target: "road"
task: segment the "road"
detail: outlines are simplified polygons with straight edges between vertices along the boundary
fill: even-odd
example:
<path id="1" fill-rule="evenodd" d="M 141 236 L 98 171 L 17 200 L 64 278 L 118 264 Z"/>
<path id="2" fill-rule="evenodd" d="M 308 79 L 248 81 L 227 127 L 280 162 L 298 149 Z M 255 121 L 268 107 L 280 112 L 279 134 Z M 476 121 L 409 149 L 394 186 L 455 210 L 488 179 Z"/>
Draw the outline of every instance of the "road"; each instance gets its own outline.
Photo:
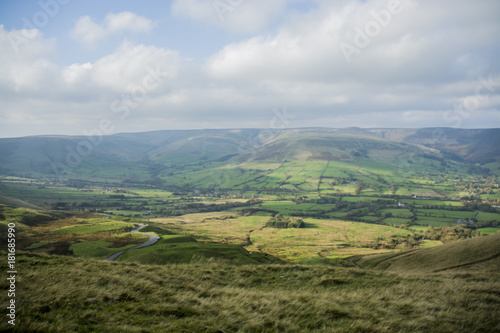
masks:
<path id="1" fill-rule="evenodd" d="M 149 237 L 149 241 L 140 245 L 121 251 L 107 258 L 107 261 L 112 261 L 124 253 L 130 250 L 137 249 L 149 246 L 157 242 L 160 238 L 161 237 L 145 233 L 140 233 L 142 234 L 148 237 Z M 136 228 L 130 231 L 133 233 L 138 233 L 143 228 L 147 226 L 146 224 L 141 224 Z"/>

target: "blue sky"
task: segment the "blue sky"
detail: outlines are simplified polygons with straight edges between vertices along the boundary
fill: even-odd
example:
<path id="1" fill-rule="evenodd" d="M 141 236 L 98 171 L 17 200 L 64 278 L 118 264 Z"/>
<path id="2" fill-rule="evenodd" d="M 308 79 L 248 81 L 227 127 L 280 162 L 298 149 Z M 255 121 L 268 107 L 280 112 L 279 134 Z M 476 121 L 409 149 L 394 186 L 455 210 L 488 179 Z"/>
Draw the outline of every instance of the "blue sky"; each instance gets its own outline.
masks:
<path id="1" fill-rule="evenodd" d="M 337 1 L 317 0 L 256 0 L 88 1 L 66 0 L 0 1 L 0 137 L 52 134 L 80 135 L 100 131 L 104 134 L 169 129 L 321 126 L 326 127 L 432 127 L 439 126 L 469 128 L 500 127 L 500 20 L 500 2 L 493 0 L 466 1 L 396 0 Z M 287 117 L 279 125 L 274 121 L 278 113 Z"/>
<path id="2" fill-rule="evenodd" d="M 51 17 L 47 24 L 41 28 L 45 38 L 56 38 L 61 46 L 59 63 L 63 65 L 97 59 L 107 52 L 111 52 L 120 42 L 124 37 L 137 43 L 151 44 L 156 46 L 177 50 L 187 57 L 194 57 L 202 59 L 209 56 L 235 38 L 225 31 L 193 20 L 179 18 L 171 15 L 171 1 L 137 0 L 82 1 L 72 0 L 65 4 L 55 1 L 59 8 L 57 15 Z M 132 12 L 140 16 L 146 17 L 155 23 L 155 29 L 143 34 L 132 34 L 116 36 L 112 43 L 93 49 L 81 49 L 77 41 L 70 37 L 68 32 L 72 30 L 79 17 L 89 16 L 97 22 L 102 22 L 108 13 L 119 13 L 125 11 Z M 23 18 L 28 18 L 32 23 L 37 12 L 44 11 L 37 1 L 4 1 L 0 2 L 0 20 L 7 30 L 14 29 L 22 29 L 25 24 Z M 51 1 L 44 1 L 48 4 Z"/>

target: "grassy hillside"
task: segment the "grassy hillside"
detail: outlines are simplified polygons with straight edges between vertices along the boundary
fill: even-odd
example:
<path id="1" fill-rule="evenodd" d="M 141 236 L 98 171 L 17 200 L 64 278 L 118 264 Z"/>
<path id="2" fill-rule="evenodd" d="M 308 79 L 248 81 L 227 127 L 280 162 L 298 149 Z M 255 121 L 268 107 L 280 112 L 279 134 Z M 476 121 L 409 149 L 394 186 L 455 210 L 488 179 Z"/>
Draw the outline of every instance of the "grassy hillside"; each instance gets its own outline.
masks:
<path id="1" fill-rule="evenodd" d="M 500 148 L 497 143 L 500 142 L 500 131 L 497 129 L 477 129 L 473 130 L 467 129 L 443 128 L 426 128 L 422 129 L 375 129 L 370 131 L 384 138 L 397 142 L 407 142 L 426 146 L 456 155 L 458 157 L 470 162 L 482 162 L 498 160 L 500 153 Z"/>
<path id="2" fill-rule="evenodd" d="M 288 265 L 228 265 L 215 262 L 160 266 L 113 262 L 25 253 L 17 253 L 17 265 L 20 272 L 16 281 L 16 327 L 11 331 L 28 332 L 300 332 L 492 332 L 498 331 L 500 285 L 498 272 L 484 273 L 476 271 L 465 274 L 459 272 L 424 275 L 399 275 L 378 271 L 322 266 Z M 6 320 L 1 320 L 0 330 L 10 329 Z M 7 271 L 6 262 L 1 261 L 0 270 Z M 1 293 L 0 298 L 5 305 L 7 293 Z M 2 280 L 2 289 L 8 288 L 8 281 Z"/>
<path id="3" fill-rule="evenodd" d="M 145 152 L 153 147 L 138 141 L 124 139 L 120 136 L 114 137 L 96 138 L 57 136 L 41 136 L 39 137 L 28 137 L 12 139 L 0 139 L 0 155 L 4 157 L 0 163 L 0 173 L 5 174 L 40 176 L 65 177 L 83 179 L 128 179 L 133 175 L 140 178 L 144 178 L 144 173 L 148 174 L 147 169 L 140 162 L 144 157 Z"/>
<path id="4" fill-rule="evenodd" d="M 376 255 L 352 258 L 352 261 L 361 267 L 373 269 L 379 269 L 396 272 L 413 272 L 417 273 L 432 272 L 465 270 L 470 271 L 480 270 L 486 272 L 498 272 L 500 265 L 500 233 L 489 236 L 465 240 L 437 247 L 396 253 Z"/>
<path id="5" fill-rule="evenodd" d="M 0 155 L 4 157 L 0 162 L 0 174 L 39 176 L 63 176 L 75 179 L 93 179 L 121 181 L 126 180 L 154 180 L 159 173 L 175 173 L 176 169 L 186 172 L 217 167 L 224 165 L 240 165 L 245 162 L 276 163 L 311 160 L 345 162 L 360 166 L 368 162 L 377 163 L 384 168 L 394 169 L 409 168 L 406 164 L 414 164 L 410 167 L 418 171 L 417 163 L 429 167 L 431 160 L 464 158 L 472 161 L 498 158 L 500 152 L 494 144 L 500 136 L 499 130 L 474 130 L 442 129 L 444 134 L 435 139 L 434 129 L 406 130 L 365 130 L 357 128 L 337 129 L 291 129 L 276 131 L 256 129 L 163 131 L 127 134 L 118 134 L 104 137 L 64 136 L 45 136 L 8 139 L 0 139 Z"/>

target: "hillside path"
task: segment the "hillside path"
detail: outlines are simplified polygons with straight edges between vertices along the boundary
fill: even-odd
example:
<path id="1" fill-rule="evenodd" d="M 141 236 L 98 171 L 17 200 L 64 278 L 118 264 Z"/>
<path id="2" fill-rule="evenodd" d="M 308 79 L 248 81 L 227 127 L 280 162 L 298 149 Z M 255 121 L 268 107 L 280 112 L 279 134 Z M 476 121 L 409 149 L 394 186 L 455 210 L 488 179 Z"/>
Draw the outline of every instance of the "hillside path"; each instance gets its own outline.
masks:
<path id="1" fill-rule="evenodd" d="M 140 245 L 121 251 L 107 258 L 107 261 L 112 261 L 114 260 L 124 253 L 130 250 L 137 249 L 145 247 L 152 245 L 157 242 L 160 238 L 161 237 L 145 233 L 140 232 L 138 231 L 147 226 L 146 224 L 140 224 L 138 227 L 130 231 L 132 233 L 136 233 L 138 232 L 145 236 L 149 237 L 149 241 Z"/>

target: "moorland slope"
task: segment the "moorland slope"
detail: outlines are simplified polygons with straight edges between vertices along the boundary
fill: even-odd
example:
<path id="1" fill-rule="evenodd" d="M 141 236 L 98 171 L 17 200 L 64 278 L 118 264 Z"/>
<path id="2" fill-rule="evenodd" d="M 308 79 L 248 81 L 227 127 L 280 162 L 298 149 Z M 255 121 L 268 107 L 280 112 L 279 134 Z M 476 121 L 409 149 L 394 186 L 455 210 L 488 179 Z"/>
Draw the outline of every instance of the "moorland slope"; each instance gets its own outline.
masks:
<path id="1" fill-rule="evenodd" d="M 395 272 L 407 272 L 422 273 L 464 270 L 471 271 L 498 272 L 500 265 L 500 232 L 493 235 L 464 240 L 431 248 L 408 251 L 386 254 L 372 255 L 353 258 L 350 259 L 360 267 Z"/>

